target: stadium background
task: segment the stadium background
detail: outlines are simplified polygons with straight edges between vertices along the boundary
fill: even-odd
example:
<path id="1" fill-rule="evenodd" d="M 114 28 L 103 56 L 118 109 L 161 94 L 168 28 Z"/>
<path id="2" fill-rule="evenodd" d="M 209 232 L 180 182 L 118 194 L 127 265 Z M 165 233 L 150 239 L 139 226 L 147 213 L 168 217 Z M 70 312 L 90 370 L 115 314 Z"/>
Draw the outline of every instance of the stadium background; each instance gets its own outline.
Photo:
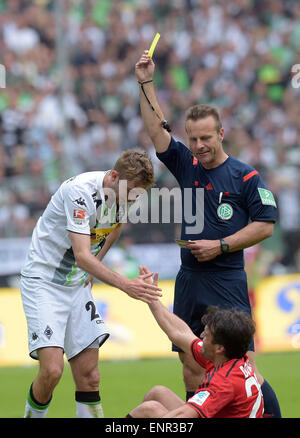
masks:
<path id="1" fill-rule="evenodd" d="M 227 152 L 257 168 L 274 194 L 278 207 L 278 221 L 273 238 L 246 251 L 245 256 L 251 298 L 257 325 L 258 359 L 266 360 L 266 375 L 277 369 L 273 384 L 279 386 L 284 372 L 293 376 L 292 363 L 300 363 L 300 116 L 299 88 L 293 87 L 291 70 L 293 65 L 300 64 L 300 6 L 298 0 L 230 0 L 225 2 L 216 0 L 88 0 L 46 1 L 0 0 L 0 63 L 5 69 L 5 87 L 0 88 L 0 378 L 2 386 L 10 367 L 33 365 L 27 354 L 26 326 L 19 294 L 19 273 L 34 225 L 55 190 L 65 178 L 84 171 L 110 169 L 122 150 L 138 146 L 147 150 L 154 161 L 157 187 L 173 188 L 178 184 L 155 156 L 140 117 L 134 66 L 143 50 L 149 46 L 156 32 L 162 34 L 154 55 L 156 67 L 155 81 L 159 100 L 176 138 L 184 140 L 184 111 L 190 105 L 207 101 L 219 107 L 225 131 L 225 148 Z M 112 332 L 111 338 L 102 349 L 101 358 L 107 362 L 118 359 L 169 358 L 168 369 L 177 367 L 166 338 L 157 328 L 143 304 L 128 299 L 122 293 L 97 283 L 94 292 L 100 310 Z M 160 221 L 156 224 L 126 224 L 118 244 L 106 258 L 107 265 L 128 276 L 135 276 L 140 263 L 160 272 L 165 304 L 171 307 L 174 279 L 179 266 L 179 251 L 173 240 L 179 236 L 179 225 Z M 299 380 L 299 376 L 281 391 L 283 400 L 291 399 L 295 410 L 283 409 L 285 414 L 300 417 Z M 23 415 L 1 406 L 7 394 L 3 389 L 0 396 L 0 417 Z M 24 395 L 29 382 L 24 383 Z M 140 391 L 145 392 L 141 380 Z"/>

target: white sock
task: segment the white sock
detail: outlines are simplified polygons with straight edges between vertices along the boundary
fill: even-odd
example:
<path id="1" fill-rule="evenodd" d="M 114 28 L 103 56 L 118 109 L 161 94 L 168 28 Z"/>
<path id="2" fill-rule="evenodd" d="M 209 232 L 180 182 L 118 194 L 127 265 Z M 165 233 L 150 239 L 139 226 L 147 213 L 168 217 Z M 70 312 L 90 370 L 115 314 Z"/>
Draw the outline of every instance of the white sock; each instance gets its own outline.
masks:
<path id="1" fill-rule="evenodd" d="M 76 410 L 77 418 L 104 418 L 104 416 L 99 391 L 75 391 Z"/>
<path id="2" fill-rule="evenodd" d="M 48 407 L 42 409 L 38 409 L 37 406 L 33 407 L 29 402 L 30 401 L 26 400 L 24 418 L 45 418 L 47 414 L 48 410 Z"/>
<path id="3" fill-rule="evenodd" d="M 93 403 L 84 403 L 76 401 L 76 412 L 77 418 L 104 418 L 104 415 L 102 406 L 101 402 Z"/>

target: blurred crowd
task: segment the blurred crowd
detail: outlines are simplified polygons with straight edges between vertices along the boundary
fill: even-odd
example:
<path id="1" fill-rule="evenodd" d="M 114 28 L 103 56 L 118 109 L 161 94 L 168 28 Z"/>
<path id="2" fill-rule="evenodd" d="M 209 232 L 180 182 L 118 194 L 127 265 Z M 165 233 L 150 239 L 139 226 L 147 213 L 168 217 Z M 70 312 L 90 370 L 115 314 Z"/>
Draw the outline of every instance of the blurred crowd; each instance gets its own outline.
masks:
<path id="1" fill-rule="evenodd" d="M 279 219 L 274 238 L 264 246 L 269 264 L 285 271 L 300 270 L 300 90 L 292 86 L 291 69 L 294 64 L 300 64 L 300 3 L 296 0 L 115 0 L 79 0 L 53 1 L 0 0 L 0 62 L 6 70 L 6 87 L 0 90 L 0 237 L 23 237 L 30 236 L 35 223 L 55 190 L 65 178 L 80 172 L 110 169 L 123 149 L 139 146 L 146 149 L 153 158 L 158 186 L 173 187 L 177 183 L 156 158 L 140 117 L 138 89 L 133 67 L 144 50 L 148 48 L 156 32 L 162 34 L 153 57 L 156 67 L 155 80 L 160 104 L 176 138 L 185 142 L 184 122 L 185 110 L 195 103 L 210 103 L 219 107 L 225 132 L 225 148 L 228 153 L 258 169 L 277 199 Z M 173 241 L 179 227 L 165 224 L 141 233 L 139 226 L 125 226 L 125 243 Z"/>

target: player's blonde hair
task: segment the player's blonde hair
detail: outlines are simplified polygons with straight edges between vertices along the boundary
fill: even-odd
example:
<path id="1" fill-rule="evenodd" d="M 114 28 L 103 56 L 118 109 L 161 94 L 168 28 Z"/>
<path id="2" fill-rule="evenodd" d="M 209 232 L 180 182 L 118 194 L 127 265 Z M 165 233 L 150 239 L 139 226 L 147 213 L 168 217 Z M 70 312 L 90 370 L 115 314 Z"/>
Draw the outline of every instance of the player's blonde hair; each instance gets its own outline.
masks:
<path id="1" fill-rule="evenodd" d="M 113 169 L 117 171 L 119 175 L 120 180 L 134 181 L 138 187 L 146 189 L 154 185 L 154 170 L 152 162 L 148 155 L 145 151 L 137 149 L 129 149 L 122 153 L 122 154 L 115 164 Z"/>

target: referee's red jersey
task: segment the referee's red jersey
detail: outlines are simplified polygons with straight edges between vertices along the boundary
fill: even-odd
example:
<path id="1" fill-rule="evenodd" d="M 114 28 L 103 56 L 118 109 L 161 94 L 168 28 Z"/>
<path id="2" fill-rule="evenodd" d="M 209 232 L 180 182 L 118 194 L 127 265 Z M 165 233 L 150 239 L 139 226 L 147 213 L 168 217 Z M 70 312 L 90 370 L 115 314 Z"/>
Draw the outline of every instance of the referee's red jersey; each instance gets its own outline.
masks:
<path id="1" fill-rule="evenodd" d="M 206 373 L 203 382 L 199 387 L 196 394 L 188 400 L 187 404 L 191 407 L 196 410 L 200 417 L 205 418 L 262 418 L 263 414 L 263 399 L 260 387 L 253 369 L 246 354 L 242 359 L 231 359 L 219 366 L 215 367 L 213 363 L 202 356 L 202 341 L 198 338 L 192 342 L 191 347 L 192 352 L 195 359 L 202 367 L 206 369 Z"/>

